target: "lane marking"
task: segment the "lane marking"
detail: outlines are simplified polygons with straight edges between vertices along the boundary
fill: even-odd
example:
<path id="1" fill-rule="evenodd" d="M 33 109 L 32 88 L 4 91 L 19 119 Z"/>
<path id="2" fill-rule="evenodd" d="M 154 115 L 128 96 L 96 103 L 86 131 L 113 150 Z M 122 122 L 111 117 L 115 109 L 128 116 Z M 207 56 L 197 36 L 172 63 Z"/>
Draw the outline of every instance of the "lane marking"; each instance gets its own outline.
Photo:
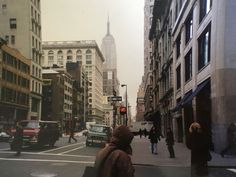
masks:
<path id="1" fill-rule="evenodd" d="M 4 148 L 0 149 L 0 151 L 3 151 L 10 150 L 10 148 Z"/>
<path id="2" fill-rule="evenodd" d="M 77 143 L 64 146 L 53 149 L 43 151 L 39 152 L 38 153 L 38 154 L 43 153 L 51 152 L 54 151 L 68 147 L 82 144 L 85 144 L 85 142 L 79 142 L 81 143 Z"/>
<path id="3" fill-rule="evenodd" d="M 95 158 L 95 156 L 83 155 L 78 155 L 66 154 L 62 154 L 46 153 L 42 153 L 38 154 L 40 153 L 25 152 L 21 152 L 21 154 L 31 155 L 35 155 L 50 156 L 60 156 L 64 157 L 62 156 L 67 157 L 78 157 L 91 158 Z M 13 154 L 17 153 L 13 151 L 7 151 L 9 152 L 4 151 L 0 151 L 0 154 Z"/>
<path id="4" fill-rule="evenodd" d="M 64 163 L 68 163 L 83 164 L 94 164 L 94 162 L 92 161 L 77 161 L 61 160 L 57 160 L 41 159 L 26 159 L 12 158 L 8 159 L 10 158 L 0 158 L 0 160 L 5 161 L 19 161 L 34 162 L 51 162 Z"/>
<path id="5" fill-rule="evenodd" d="M 59 155 L 64 154 L 75 151 L 76 150 L 81 149 L 87 147 L 83 145 L 84 146 L 81 146 L 77 148 L 72 149 L 61 153 L 59 153 Z"/>
<path id="6" fill-rule="evenodd" d="M 236 169 L 226 169 L 232 172 L 236 173 Z"/>

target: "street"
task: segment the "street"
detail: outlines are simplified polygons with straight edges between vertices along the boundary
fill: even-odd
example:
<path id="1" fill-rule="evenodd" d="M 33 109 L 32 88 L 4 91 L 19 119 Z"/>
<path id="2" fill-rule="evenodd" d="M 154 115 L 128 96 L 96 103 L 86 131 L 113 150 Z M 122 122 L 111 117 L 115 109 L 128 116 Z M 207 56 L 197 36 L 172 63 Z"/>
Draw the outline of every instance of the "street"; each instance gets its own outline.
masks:
<path id="1" fill-rule="evenodd" d="M 81 136 L 82 137 L 76 137 L 79 141 L 76 143 L 68 144 L 68 137 L 64 137 L 59 140 L 54 148 L 50 148 L 46 146 L 40 149 L 36 148 L 23 147 L 22 155 L 18 157 L 14 156 L 15 152 L 10 151 L 8 143 L 0 143 L 0 165 L 1 177 L 55 177 L 82 177 L 86 166 L 93 166 L 95 158 L 95 154 L 100 149 L 97 147 L 85 147 L 85 137 Z M 135 177 L 152 177 L 156 176 L 161 177 L 190 177 L 190 166 L 180 165 L 178 162 L 178 158 L 176 158 L 176 164 L 169 164 L 164 160 L 160 160 L 161 164 L 153 165 L 155 164 L 150 164 L 151 160 L 149 159 L 143 159 L 139 162 L 138 158 L 133 158 L 135 169 Z M 210 175 L 208 176 L 220 177 L 224 176 L 228 177 L 232 177 L 236 176 L 235 168 L 232 169 L 219 167 L 212 167 L 209 169 Z M 146 142 L 148 140 L 135 138 L 133 143 L 133 147 L 135 150 L 133 156 L 143 157 L 137 154 L 137 149 L 139 152 L 140 144 Z M 157 156 L 153 158 L 161 158 Z"/>

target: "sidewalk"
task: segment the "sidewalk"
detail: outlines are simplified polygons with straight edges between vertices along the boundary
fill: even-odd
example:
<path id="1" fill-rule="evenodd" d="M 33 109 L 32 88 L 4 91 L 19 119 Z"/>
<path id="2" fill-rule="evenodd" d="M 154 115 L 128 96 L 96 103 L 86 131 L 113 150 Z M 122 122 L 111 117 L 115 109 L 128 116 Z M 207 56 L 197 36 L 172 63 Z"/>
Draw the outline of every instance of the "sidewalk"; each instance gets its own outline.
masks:
<path id="1" fill-rule="evenodd" d="M 191 153 L 189 149 L 182 143 L 175 143 L 174 147 L 175 153 L 176 158 L 169 158 L 169 154 L 165 141 L 165 139 L 161 139 L 161 141 L 157 143 L 157 148 L 158 154 L 156 155 L 152 154 L 151 151 L 151 145 L 149 139 L 147 138 L 142 137 L 142 139 L 138 138 L 140 137 L 136 135 L 132 143 L 133 150 L 132 161 L 134 164 L 141 165 L 145 165 L 164 166 L 168 166 L 185 167 L 189 167 L 191 162 Z M 215 167 L 236 167 L 236 157 L 230 156 L 225 156 L 225 158 L 223 158 L 218 154 L 211 152 L 212 157 L 212 161 L 208 162 L 208 166 Z"/>

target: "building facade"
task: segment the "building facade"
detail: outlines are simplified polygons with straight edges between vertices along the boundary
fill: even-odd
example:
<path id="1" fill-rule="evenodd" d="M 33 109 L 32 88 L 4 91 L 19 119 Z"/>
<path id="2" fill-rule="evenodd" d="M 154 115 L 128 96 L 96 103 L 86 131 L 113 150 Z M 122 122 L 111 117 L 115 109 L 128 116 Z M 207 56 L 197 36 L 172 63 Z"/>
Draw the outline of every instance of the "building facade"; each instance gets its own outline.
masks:
<path id="1" fill-rule="evenodd" d="M 170 55 L 173 60 L 172 67 L 173 76 L 170 81 L 173 85 L 173 103 L 167 108 L 173 120 L 169 122 L 175 131 L 175 135 L 179 141 L 187 141 L 188 129 L 190 125 L 193 121 L 198 121 L 207 133 L 214 146 L 215 152 L 221 152 L 227 144 L 227 129 L 229 125 L 235 121 L 236 110 L 230 105 L 235 105 L 235 71 L 236 66 L 234 60 L 236 53 L 233 47 L 236 41 L 236 39 L 232 37 L 236 29 L 236 24 L 233 17 L 236 1 L 206 0 L 174 0 L 169 2 L 162 0 L 156 0 L 155 3 L 157 5 L 155 17 L 156 23 L 152 25 L 160 24 L 162 28 L 157 28 L 154 26 L 152 33 L 152 41 L 157 40 L 159 45 L 154 48 L 160 53 L 154 59 L 159 61 L 165 53 L 166 49 L 160 44 L 160 40 L 165 39 L 165 32 L 169 33 L 172 43 L 172 51 Z M 164 85 L 158 82 L 157 85 L 160 91 L 160 96 Z M 163 69 L 156 66 L 161 73 Z M 162 104 L 160 99 L 158 103 Z M 162 29 L 159 32 L 157 29 Z"/>
<path id="2" fill-rule="evenodd" d="M 154 1 L 155 0 L 145 0 L 144 13 L 144 75 L 142 81 L 142 87 L 144 87 L 145 108 L 145 111 L 144 116 L 146 120 L 150 120 L 152 116 L 154 108 L 153 105 L 153 96 L 151 92 L 152 90 L 153 80 L 152 71 L 151 66 L 152 68 L 152 58 L 151 51 L 152 53 L 151 43 L 149 40 L 149 32 L 151 27 L 153 15 Z"/>
<path id="3" fill-rule="evenodd" d="M 42 82 L 41 51 L 41 13 L 40 0 L 0 0 L 0 19 L 1 23 L 0 34 L 7 42 L 9 46 L 15 48 L 21 52 L 23 56 L 32 60 L 31 65 L 31 79 L 30 88 L 31 92 L 30 97 L 30 108 L 28 116 L 28 119 L 41 119 L 41 112 L 42 90 Z"/>
<path id="4" fill-rule="evenodd" d="M 79 62 L 79 63 L 85 71 L 88 77 L 89 84 L 88 89 L 88 121 L 95 121 L 98 123 L 102 123 L 104 118 L 103 109 L 102 99 L 103 95 L 103 66 L 104 58 L 100 50 L 95 41 L 72 41 L 62 42 L 56 41 L 54 42 L 44 42 L 43 45 L 43 66 L 48 67 L 52 67 L 54 64 L 59 66 L 66 67 L 66 63 L 75 62 Z"/>
<path id="5" fill-rule="evenodd" d="M 8 128 L 14 125 L 16 121 L 26 119 L 29 111 L 30 81 L 30 59 L 25 58 L 20 52 L 12 48 L 8 47 L 4 41 L 0 39 L 0 128 Z"/>

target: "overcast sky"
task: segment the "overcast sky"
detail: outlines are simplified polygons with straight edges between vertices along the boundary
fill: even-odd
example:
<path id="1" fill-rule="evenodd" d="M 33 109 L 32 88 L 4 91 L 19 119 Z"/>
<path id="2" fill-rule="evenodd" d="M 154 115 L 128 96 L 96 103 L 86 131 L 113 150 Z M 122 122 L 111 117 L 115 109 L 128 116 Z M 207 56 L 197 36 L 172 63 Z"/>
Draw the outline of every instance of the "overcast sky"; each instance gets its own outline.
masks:
<path id="1" fill-rule="evenodd" d="M 41 0 L 42 8 L 41 6 L 42 18 L 42 35 L 43 41 L 60 41 L 95 40 L 100 48 L 102 39 L 105 35 L 107 30 L 107 18 L 109 12 L 110 24 L 110 31 L 115 39 L 117 52 L 118 78 L 121 84 L 127 84 L 129 101 L 132 107 L 132 115 L 135 116 L 136 99 L 139 84 L 140 85 L 143 73 L 143 31 L 144 11 L 143 13 L 144 5 L 144 0 Z M 125 87 L 120 88 L 121 95 L 124 95 Z"/>

